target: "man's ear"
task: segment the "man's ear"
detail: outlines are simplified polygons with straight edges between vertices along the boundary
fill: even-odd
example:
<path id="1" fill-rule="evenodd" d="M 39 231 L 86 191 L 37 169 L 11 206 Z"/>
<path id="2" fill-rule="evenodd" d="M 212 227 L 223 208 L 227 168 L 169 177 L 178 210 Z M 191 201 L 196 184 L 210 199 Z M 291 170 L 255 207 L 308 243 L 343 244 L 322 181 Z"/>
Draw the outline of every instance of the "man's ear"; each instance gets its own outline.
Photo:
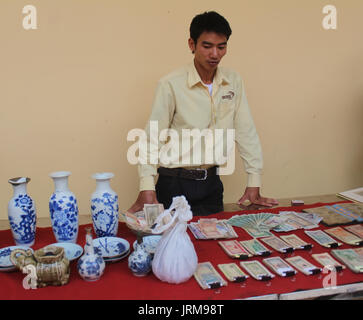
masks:
<path id="1" fill-rule="evenodd" d="M 195 50 L 195 44 L 193 39 L 191 37 L 190 39 L 189 37 L 188 42 L 189 47 L 193 54 L 194 54 Z"/>

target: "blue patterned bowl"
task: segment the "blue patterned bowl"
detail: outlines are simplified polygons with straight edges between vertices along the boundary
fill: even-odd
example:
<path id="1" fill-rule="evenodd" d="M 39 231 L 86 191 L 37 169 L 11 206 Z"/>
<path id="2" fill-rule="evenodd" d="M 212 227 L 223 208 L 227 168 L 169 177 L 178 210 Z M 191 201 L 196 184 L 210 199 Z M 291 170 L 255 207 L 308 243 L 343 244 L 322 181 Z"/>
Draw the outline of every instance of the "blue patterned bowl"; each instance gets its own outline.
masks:
<path id="1" fill-rule="evenodd" d="M 130 245 L 128 241 L 122 238 L 116 237 L 101 237 L 93 240 L 93 245 L 96 252 L 96 253 L 100 254 L 103 258 L 115 258 L 121 256 L 127 252 L 130 248 Z"/>

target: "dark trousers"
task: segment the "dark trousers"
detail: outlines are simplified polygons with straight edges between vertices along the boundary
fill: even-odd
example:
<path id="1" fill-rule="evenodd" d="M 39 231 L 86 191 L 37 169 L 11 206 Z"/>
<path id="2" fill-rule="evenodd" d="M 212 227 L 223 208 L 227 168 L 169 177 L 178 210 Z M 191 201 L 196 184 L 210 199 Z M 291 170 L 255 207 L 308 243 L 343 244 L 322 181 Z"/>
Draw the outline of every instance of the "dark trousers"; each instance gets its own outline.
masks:
<path id="1" fill-rule="evenodd" d="M 171 176 L 159 175 L 159 176 L 156 186 L 156 193 L 158 201 L 163 204 L 165 209 L 169 208 L 172 202 L 172 197 L 184 195 L 186 198 L 190 206 L 194 216 L 204 216 L 223 211 L 223 192 L 224 190 L 222 181 L 220 179 L 219 175 L 208 176 L 206 180 L 194 180 Z"/>

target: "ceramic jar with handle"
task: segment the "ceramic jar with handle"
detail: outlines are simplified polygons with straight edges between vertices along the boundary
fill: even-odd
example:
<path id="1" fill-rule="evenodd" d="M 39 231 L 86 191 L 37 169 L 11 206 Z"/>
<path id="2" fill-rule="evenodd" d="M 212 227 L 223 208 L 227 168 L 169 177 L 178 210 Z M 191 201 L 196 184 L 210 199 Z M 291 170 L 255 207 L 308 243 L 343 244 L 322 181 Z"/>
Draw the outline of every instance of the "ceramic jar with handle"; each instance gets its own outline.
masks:
<path id="1" fill-rule="evenodd" d="M 27 268 L 32 271 L 31 267 L 33 266 L 34 273 L 34 278 L 36 278 L 37 287 L 44 287 L 50 285 L 58 286 L 67 284 L 69 282 L 70 270 L 70 261 L 65 257 L 64 248 L 52 246 L 48 246 L 38 250 L 33 253 L 30 249 L 26 250 L 20 249 L 16 249 L 11 252 L 10 259 L 13 264 L 20 270 Z"/>

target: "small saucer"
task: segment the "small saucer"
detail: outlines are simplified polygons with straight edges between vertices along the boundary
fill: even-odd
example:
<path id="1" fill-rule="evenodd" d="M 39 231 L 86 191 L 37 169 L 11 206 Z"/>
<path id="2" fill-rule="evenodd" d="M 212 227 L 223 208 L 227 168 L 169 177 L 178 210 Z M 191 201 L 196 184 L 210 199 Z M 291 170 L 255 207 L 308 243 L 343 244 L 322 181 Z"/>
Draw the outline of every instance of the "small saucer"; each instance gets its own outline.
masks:
<path id="1" fill-rule="evenodd" d="M 33 253 L 33 249 L 29 248 L 31 247 L 21 246 L 8 246 L 10 247 L 5 247 L 1 249 L 0 250 L 0 272 L 3 271 L 5 272 L 15 270 L 16 268 L 15 264 L 14 266 L 10 259 L 11 252 L 16 249 L 21 249 L 26 250 L 30 249 Z"/>
<path id="2" fill-rule="evenodd" d="M 146 251 L 152 254 L 154 254 L 156 249 L 159 242 L 162 237 L 161 235 L 150 235 L 152 236 L 147 236 L 143 237 L 143 242 Z"/>
<path id="3" fill-rule="evenodd" d="M 82 255 L 83 251 L 83 249 L 80 245 L 72 243 L 60 242 L 62 243 L 54 243 L 47 246 L 53 246 L 60 247 L 64 248 L 65 255 L 68 260 L 70 261 L 74 260 L 78 258 Z"/>
<path id="4" fill-rule="evenodd" d="M 93 240 L 93 245 L 95 249 L 95 250 L 99 251 L 103 258 L 117 258 L 121 256 L 126 253 L 130 249 L 130 245 L 128 241 L 122 238 L 116 237 L 101 237 Z"/>
<path id="5" fill-rule="evenodd" d="M 106 262 L 108 262 L 112 263 L 117 262 L 123 259 L 129 255 L 130 253 L 130 249 L 123 254 L 117 257 L 109 258 L 104 258 L 105 263 Z"/>

